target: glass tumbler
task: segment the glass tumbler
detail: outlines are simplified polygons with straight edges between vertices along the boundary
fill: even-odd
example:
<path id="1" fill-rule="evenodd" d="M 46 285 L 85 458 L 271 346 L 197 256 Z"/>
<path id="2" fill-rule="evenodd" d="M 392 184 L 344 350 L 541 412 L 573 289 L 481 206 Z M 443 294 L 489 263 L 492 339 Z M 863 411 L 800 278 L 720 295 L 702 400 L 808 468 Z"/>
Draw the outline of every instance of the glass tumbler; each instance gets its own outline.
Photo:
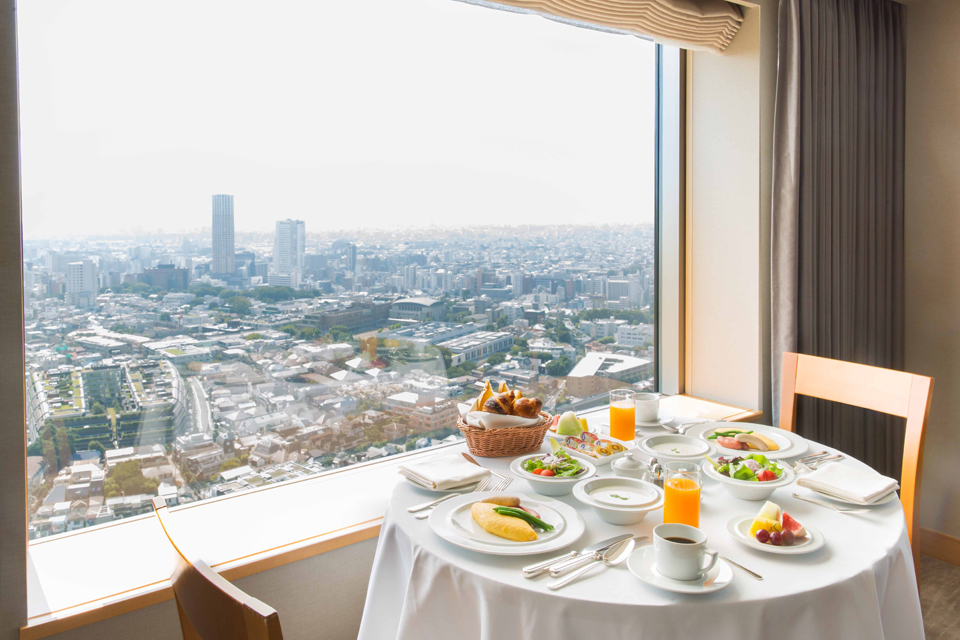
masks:
<path id="1" fill-rule="evenodd" d="M 664 485 L 665 499 L 663 517 L 663 523 L 679 523 L 699 528 L 701 481 L 701 468 L 697 464 L 689 462 L 669 462 L 664 465 Z"/>
<path id="2" fill-rule="evenodd" d="M 635 437 L 635 393 L 630 389 L 614 389 L 609 392 L 610 410 L 610 436 L 621 441 L 632 441 Z"/>

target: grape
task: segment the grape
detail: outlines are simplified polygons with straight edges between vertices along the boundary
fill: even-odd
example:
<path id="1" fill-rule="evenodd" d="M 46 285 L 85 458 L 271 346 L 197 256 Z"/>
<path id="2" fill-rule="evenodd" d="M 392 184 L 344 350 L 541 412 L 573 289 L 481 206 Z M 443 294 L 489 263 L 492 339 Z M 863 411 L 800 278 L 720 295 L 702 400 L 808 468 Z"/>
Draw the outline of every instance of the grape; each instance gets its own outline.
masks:
<path id="1" fill-rule="evenodd" d="M 775 546 L 779 546 L 783 543 L 782 536 L 780 532 L 775 531 L 770 534 L 769 542 Z"/>
<path id="2" fill-rule="evenodd" d="M 781 535 L 783 545 L 790 546 L 794 544 L 795 540 L 795 535 L 790 531 L 784 531 Z"/>
<path id="3" fill-rule="evenodd" d="M 767 543 L 770 537 L 769 531 L 764 529 L 759 529 L 756 533 L 756 538 L 758 542 L 763 543 Z"/>

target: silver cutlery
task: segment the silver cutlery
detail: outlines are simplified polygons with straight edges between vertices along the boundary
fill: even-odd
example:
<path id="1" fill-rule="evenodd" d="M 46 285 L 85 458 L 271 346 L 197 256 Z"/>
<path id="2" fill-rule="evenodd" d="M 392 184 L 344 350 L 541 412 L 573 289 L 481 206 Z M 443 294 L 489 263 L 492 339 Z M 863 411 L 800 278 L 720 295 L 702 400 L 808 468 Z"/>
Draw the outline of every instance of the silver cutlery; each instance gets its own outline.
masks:
<path id="1" fill-rule="evenodd" d="M 622 535 L 613 537 L 592 545 L 586 547 L 579 551 L 574 550 L 567 554 L 524 567 L 523 572 L 525 578 L 533 578 L 548 572 L 552 568 L 557 565 L 578 557 L 595 552 L 603 552 L 611 546 L 626 539 L 630 538 L 633 534 L 624 534 Z"/>
<path id="2" fill-rule="evenodd" d="M 512 482 L 514 478 L 509 478 L 498 473 L 488 469 L 488 472 L 495 477 L 500 479 L 496 485 L 490 487 L 486 490 L 495 491 L 501 491 L 506 489 Z M 477 466 L 482 467 L 470 454 L 463 452 L 462 455 L 467 461 Z"/>
<path id="3" fill-rule="evenodd" d="M 444 500 L 441 499 L 431 506 L 415 514 L 415 519 L 427 519 L 434 508 Z M 491 476 L 484 477 L 470 493 L 482 492 L 482 491 L 486 490 L 487 485 L 491 482 Z"/>
<path id="4" fill-rule="evenodd" d="M 617 543 L 612 546 L 602 554 L 595 552 L 592 555 L 593 562 L 566 577 L 562 579 L 547 585 L 548 589 L 553 590 L 557 590 L 569 584 L 581 576 L 592 570 L 596 562 L 600 562 L 607 567 L 612 567 L 620 564 L 628 558 L 632 552 L 636 544 L 636 540 L 632 538 Z"/>
<path id="5" fill-rule="evenodd" d="M 796 493 L 792 493 L 794 498 L 807 502 L 832 509 L 840 513 L 849 514 L 869 513 L 870 509 L 851 509 L 841 508 L 827 502 L 826 502 L 812 498 L 802 496 Z"/>
<path id="6" fill-rule="evenodd" d="M 452 493 L 438 499 L 410 507 L 406 511 L 413 513 L 434 507 L 444 501 L 463 494 L 460 493 Z"/>
<path id="7" fill-rule="evenodd" d="M 759 581 L 763 580 L 762 576 L 725 556 L 719 556 L 727 562 L 742 570 Z"/>
<path id="8" fill-rule="evenodd" d="M 592 562 L 594 558 L 592 554 L 588 553 L 582 553 L 579 557 L 554 565 L 550 566 L 550 576 L 555 578 L 566 574 Z M 615 542 L 597 550 L 591 550 L 595 553 L 601 553 L 611 546 L 618 543 Z M 648 536 L 638 536 L 634 538 L 635 543 L 647 540 Z"/>

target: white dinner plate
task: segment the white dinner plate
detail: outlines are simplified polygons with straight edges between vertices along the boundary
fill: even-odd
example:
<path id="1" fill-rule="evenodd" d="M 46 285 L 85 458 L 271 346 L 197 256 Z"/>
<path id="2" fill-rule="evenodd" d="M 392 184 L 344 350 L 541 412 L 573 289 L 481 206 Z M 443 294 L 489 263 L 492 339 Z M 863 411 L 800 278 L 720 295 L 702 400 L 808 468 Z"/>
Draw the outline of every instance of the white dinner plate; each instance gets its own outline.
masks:
<path id="1" fill-rule="evenodd" d="M 747 423 L 708 422 L 701 425 L 696 425 L 687 430 L 686 435 L 699 438 L 714 444 L 720 456 L 740 456 L 750 453 L 762 454 L 769 459 L 782 459 L 802 456 L 809 448 L 808 442 L 802 437 L 792 432 L 764 425 L 758 425 Z M 780 448 L 775 451 L 764 452 L 752 450 L 736 450 L 723 447 L 715 440 L 709 440 L 708 436 L 718 430 L 722 431 L 731 428 L 736 428 L 758 432 L 776 442 Z"/>
<path id="2" fill-rule="evenodd" d="M 471 492 L 480 482 L 472 482 L 468 484 L 453 488 L 447 489 L 435 489 L 415 482 L 408 477 L 400 474 L 410 485 L 416 488 L 433 493 L 443 494 L 456 493 L 464 493 Z"/>
<path id="3" fill-rule="evenodd" d="M 657 458 L 661 461 L 701 461 L 704 455 L 711 455 L 716 449 L 712 442 L 686 435 L 674 434 L 662 434 L 644 437 L 638 444 L 642 453 Z"/>
<path id="4" fill-rule="evenodd" d="M 535 510 L 544 521 L 554 526 L 554 531 L 548 532 L 538 531 L 538 540 L 526 542 L 511 541 L 488 533 L 477 525 L 470 514 L 470 505 L 490 495 L 484 493 L 468 494 L 447 500 L 434 508 L 428 519 L 430 527 L 439 537 L 459 547 L 485 554 L 509 556 L 533 555 L 558 550 L 576 542 L 585 530 L 585 522 L 575 508 L 558 500 L 522 493 L 508 492 L 503 495 L 512 495 L 521 498 L 521 504 Z"/>
<path id="5" fill-rule="evenodd" d="M 868 507 L 884 505 L 890 503 L 897 495 L 896 491 L 893 491 L 879 500 L 875 502 L 867 504 L 851 501 L 819 491 L 810 487 L 798 483 L 798 486 L 808 490 L 820 497 L 826 498 L 844 505 L 850 505 L 856 507 Z"/>
<path id="6" fill-rule="evenodd" d="M 668 591 L 687 594 L 703 594 L 710 593 L 723 589 L 731 583 L 734 577 L 733 571 L 730 565 L 722 559 L 718 559 L 717 564 L 702 578 L 691 581 L 685 581 L 675 580 L 662 575 L 657 571 L 655 563 L 655 554 L 653 545 L 646 545 L 634 551 L 627 561 L 627 566 L 630 572 L 642 581 L 654 587 Z"/>
<path id="7" fill-rule="evenodd" d="M 823 536 L 819 530 L 807 524 L 803 525 L 807 532 L 805 538 L 798 538 L 792 546 L 777 546 L 767 543 L 761 543 L 748 533 L 755 518 L 755 515 L 742 515 L 731 518 L 726 525 L 727 531 L 734 539 L 748 547 L 769 553 L 785 555 L 800 555 L 814 552 L 824 546 L 825 541 Z"/>

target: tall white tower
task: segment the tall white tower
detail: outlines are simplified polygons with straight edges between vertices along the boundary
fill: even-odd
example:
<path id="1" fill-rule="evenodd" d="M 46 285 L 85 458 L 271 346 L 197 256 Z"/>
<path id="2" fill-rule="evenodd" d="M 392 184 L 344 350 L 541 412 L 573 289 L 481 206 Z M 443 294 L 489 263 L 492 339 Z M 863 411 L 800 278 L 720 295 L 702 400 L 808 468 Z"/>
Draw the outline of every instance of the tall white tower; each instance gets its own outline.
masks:
<path id="1" fill-rule="evenodd" d="M 285 275 L 289 274 L 296 270 L 301 273 L 304 268 L 305 240 L 305 221 L 288 219 L 276 221 L 276 229 L 273 256 L 273 268 L 275 273 Z"/>
<path id="2" fill-rule="evenodd" d="M 225 275 L 234 273 L 236 269 L 235 262 L 234 209 L 234 199 L 232 195 L 218 194 L 213 196 L 213 209 L 212 232 L 213 245 L 212 250 L 212 263 L 211 267 L 212 273 Z"/>

